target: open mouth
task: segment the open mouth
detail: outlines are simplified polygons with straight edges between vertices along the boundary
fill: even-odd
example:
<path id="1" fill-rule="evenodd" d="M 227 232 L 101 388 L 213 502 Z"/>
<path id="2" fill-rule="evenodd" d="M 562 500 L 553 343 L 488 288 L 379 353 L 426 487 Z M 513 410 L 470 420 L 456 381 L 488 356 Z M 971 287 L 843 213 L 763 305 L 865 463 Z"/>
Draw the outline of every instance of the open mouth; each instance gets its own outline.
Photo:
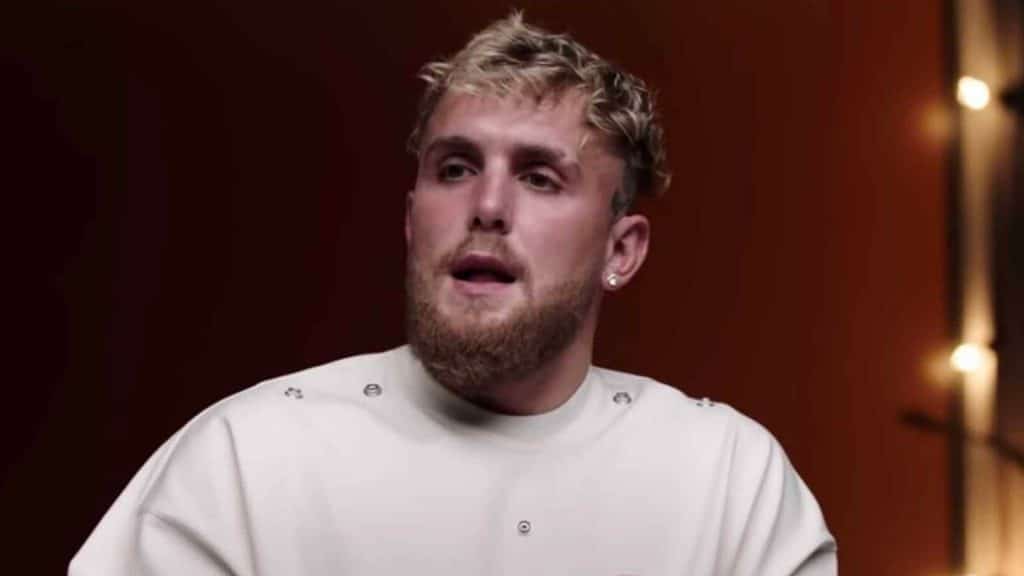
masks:
<path id="1" fill-rule="evenodd" d="M 517 275 L 514 269 L 499 259 L 490 255 L 471 254 L 458 259 L 452 268 L 451 274 L 455 279 L 465 282 L 477 284 L 497 283 L 502 284 L 513 284 L 517 279 Z"/>

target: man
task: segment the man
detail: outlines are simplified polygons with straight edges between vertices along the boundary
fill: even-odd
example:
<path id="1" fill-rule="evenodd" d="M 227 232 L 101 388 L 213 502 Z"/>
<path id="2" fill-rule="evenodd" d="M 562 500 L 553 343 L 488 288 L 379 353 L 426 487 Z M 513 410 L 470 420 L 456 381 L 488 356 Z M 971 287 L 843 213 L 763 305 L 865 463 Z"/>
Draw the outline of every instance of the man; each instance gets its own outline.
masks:
<path id="1" fill-rule="evenodd" d="M 71 563 L 71 575 L 170 574 L 306 575 L 351 574 L 823 575 L 836 573 L 835 547 L 813 498 L 769 433 L 725 405 L 690 400 L 676 390 L 648 379 L 590 366 L 602 292 L 619 290 L 631 280 L 646 258 L 650 224 L 628 210 L 636 194 L 655 195 L 668 185 L 663 146 L 650 95 L 642 82 L 607 63 L 571 39 L 526 26 L 515 14 L 481 32 L 453 59 L 425 66 L 426 91 L 410 144 L 418 159 L 418 175 L 406 211 L 408 347 L 343 360 L 266 382 L 212 406 L 178 432 L 143 466 Z"/>

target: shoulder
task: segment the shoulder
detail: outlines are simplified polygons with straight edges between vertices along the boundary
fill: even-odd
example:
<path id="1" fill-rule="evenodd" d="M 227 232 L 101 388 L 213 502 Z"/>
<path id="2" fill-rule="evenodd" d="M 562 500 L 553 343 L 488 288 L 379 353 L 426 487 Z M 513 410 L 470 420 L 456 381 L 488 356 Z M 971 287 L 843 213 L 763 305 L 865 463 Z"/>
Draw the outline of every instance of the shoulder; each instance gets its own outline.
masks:
<path id="1" fill-rule="evenodd" d="M 392 372 L 402 365 L 405 349 L 397 348 L 384 352 L 353 356 L 264 381 L 221 400 L 201 411 L 173 435 L 155 454 L 151 481 L 146 488 L 147 495 L 178 475 L 192 482 L 198 478 L 220 479 L 241 463 L 252 462 L 247 458 L 254 454 L 289 453 L 288 444 L 329 407 L 332 417 L 365 411 L 365 403 L 358 402 L 368 384 L 387 380 Z M 215 468 L 210 467 L 212 463 L 220 464 Z"/>
<path id="2" fill-rule="evenodd" d="M 207 425 L 209 421 L 218 420 L 237 421 L 256 416 L 267 416 L 273 413 L 286 413 L 292 407 L 353 398 L 362 395 L 367 384 L 388 380 L 408 353 L 404 346 L 387 351 L 351 356 L 263 381 L 223 399 L 208 407 L 187 424 L 184 430 Z"/>
<path id="3" fill-rule="evenodd" d="M 223 400 L 210 408 L 229 414 L 277 397 L 286 393 L 305 396 L 308 391 L 333 396 L 343 396 L 353 391 L 360 392 L 362 388 L 354 389 L 354 383 L 359 382 L 386 379 L 405 359 L 408 354 L 407 347 L 399 347 L 388 351 L 351 356 L 285 375 L 266 380 Z"/>
<path id="4" fill-rule="evenodd" d="M 641 435 L 642 445 L 661 447 L 653 460 L 675 462 L 681 484 L 691 491 L 696 487 L 704 506 L 715 510 L 721 528 L 720 547 L 723 565 L 731 565 L 736 574 L 835 574 L 835 542 L 828 530 L 818 503 L 792 465 L 779 442 L 764 426 L 725 403 L 689 397 L 678 389 L 649 378 L 612 370 L 598 369 L 602 385 L 629 394 L 633 432 Z"/>
<path id="5" fill-rule="evenodd" d="M 677 388 L 648 377 L 602 368 L 595 368 L 602 386 L 607 387 L 612 395 L 619 391 L 629 395 L 634 416 L 659 435 L 676 438 L 688 444 L 687 440 L 696 442 L 697 447 L 720 454 L 724 452 L 740 456 L 743 461 L 764 461 L 769 458 L 772 452 L 781 450 L 775 437 L 761 424 L 726 403 L 704 397 L 700 398 L 690 397 Z"/>

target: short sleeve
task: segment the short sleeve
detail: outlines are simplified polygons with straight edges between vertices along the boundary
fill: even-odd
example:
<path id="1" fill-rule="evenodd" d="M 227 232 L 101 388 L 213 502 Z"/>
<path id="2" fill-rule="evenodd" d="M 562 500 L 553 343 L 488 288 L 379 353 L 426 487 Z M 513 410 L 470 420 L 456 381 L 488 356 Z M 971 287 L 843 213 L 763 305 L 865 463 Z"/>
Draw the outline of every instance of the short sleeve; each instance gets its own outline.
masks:
<path id="1" fill-rule="evenodd" d="M 733 476 L 730 480 L 731 500 L 727 509 L 728 523 L 736 528 L 732 545 L 725 548 L 732 551 L 732 557 L 718 565 L 733 567 L 728 573 L 737 576 L 833 576 L 837 574 L 836 545 L 826 526 L 818 503 L 789 461 L 781 446 L 768 432 L 749 420 L 737 436 L 734 448 Z"/>

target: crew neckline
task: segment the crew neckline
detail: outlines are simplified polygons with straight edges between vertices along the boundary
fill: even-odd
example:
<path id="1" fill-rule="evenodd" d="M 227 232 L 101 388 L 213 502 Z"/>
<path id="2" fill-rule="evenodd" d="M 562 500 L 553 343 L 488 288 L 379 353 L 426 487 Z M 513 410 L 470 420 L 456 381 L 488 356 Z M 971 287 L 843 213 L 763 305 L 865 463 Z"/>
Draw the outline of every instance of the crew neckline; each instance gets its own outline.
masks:
<path id="1" fill-rule="evenodd" d="M 402 381 L 407 385 L 410 399 L 415 406 L 430 414 L 439 424 L 457 433 L 488 436 L 526 447 L 570 442 L 588 434 L 594 425 L 599 425 L 600 418 L 591 418 L 591 414 L 599 411 L 595 405 L 595 382 L 599 377 L 594 366 L 589 366 L 583 380 L 569 399 L 557 407 L 541 414 L 521 415 L 503 414 L 475 405 L 446 388 L 433 378 L 415 355 L 409 346 L 405 345 L 397 351 L 404 357 Z"/>

